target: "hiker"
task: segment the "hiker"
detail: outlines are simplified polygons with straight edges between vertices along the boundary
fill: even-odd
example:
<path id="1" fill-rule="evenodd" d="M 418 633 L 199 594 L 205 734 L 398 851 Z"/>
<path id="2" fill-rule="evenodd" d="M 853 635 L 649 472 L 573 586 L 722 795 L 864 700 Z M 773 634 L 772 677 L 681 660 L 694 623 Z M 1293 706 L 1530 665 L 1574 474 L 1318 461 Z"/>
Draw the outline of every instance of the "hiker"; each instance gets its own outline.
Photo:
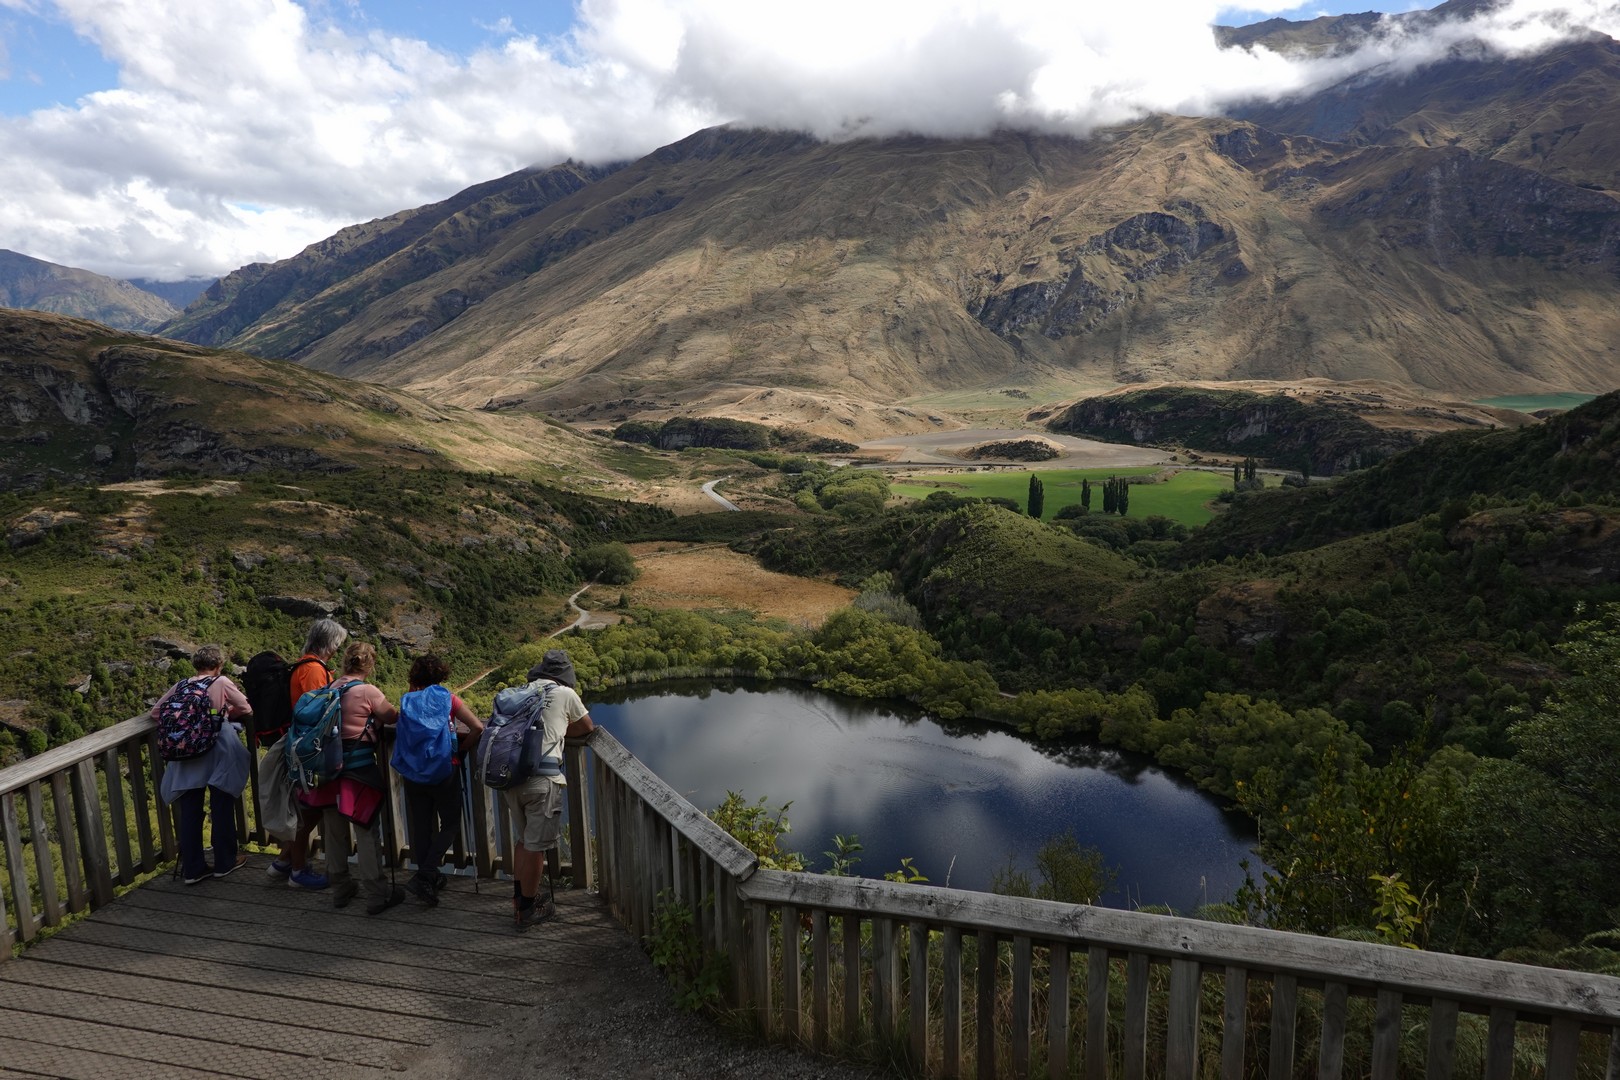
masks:
<path id="1" fill-rule="evenodd" d="M 554 900 L 549 894 L 543 903 L 537 903 L 539 884 L 545 873 L 546 850 L 558 847 L 566 780 L 562 775 L 536 775 L 503 792 L 519 842 L 514 854 L 514 917 L 519 932 L 555 916 Z M 544 727 L 539 751 L 543 756 L 561 758 L 565 737 L 582 737 L 594 730 L 594 725 L 576 690 L 576 672 L 566 651 L 557 648 L 546 652 L 541 661 L 528 671 L 530 690 L 541 691 L 549 684 L 557 684 L 547 698 L 539 721 Z"/>
<path id="2" fill-rule="evenodd" d="M 288 684 L 289 710 L 286 716 L 290 723 L 290 709 L 305 692 L 328 684 L 333 679 L 326 665 L 348 638 L 347 630 L 332 618 L 320 618 L 312 624 L 307 633 L 302 655 L 291 664 Z M 307 866 L 310 835 L 321 816 L 317 810 L 303 809 L 300 814 L 298 833 L 293 840 L 282 844 L 280 854 L 267 868 L 268 875 L 287 880 L 291 887 L 322 891 L 329 886 L 329 877 Z M 261 745 L 272 745 L 287 732 L 285 721 L 273 730 L 259 730 L 258 737 Z M 328 865 L 334 859 L 328 844 Z M 346 860 L 346 849 L 338 856 Z M 347 836 L 346 828 L 341 835 Z"/>
<path id="3" fill-rule="evenodd" d="M 437 906 L 438 894 L 449 881 L 439 869 L 459 831 L 462 812 L 461 760 L 482 732 L 484 724 L 460 698 L 441 685 L 451 674 L 445 661 L 431 653 L 414 659 L 408 677 L 410 689 L 401 699 L 391 766 L 402 780 L 411 847 L 418 869 L 403 887 L 426 906 Z"/>
<path id="4" fill-rule="evenodd" d="M 178 805 L 180 872 L 186 885 L 194 885 L 210 877 L 222 878 L 246 863 L 246 854 L 239 851 L 236 829 L 236 805 L 246 785 L 252 758 L 240 736 L 243 727 L 234 721 L 252 714 L 246 698 L 229 678 L 221 674 L 225 656 L 220 645 L 204 645 L 191 658 L 196 675 L 176 682 L 154 705 L 150 715 L 158 721 L 160 754 L 164 759 L 160 796 L 165 803 Z M 204 793 L 209 795 L 212 824 L 212 867 L 203 850 Z"/>
<path id="5" fill-rule="evenodd" d="M 341 676 L 329 684 L 341 692 L 341 735 L 343 743 L 343 771 L 338 776 L 299 796 L 304 805 L 320 809 L 333 907 L 344 908 L 363 889 L 367 897 L 367 914 L 378 914 L 403 901 L 405 890 L 390 885 L 383 872 L 383 854 L 380 828 L 386 793 L 382 772 L 375 759 L 380 727 L 395 724 L 399 712 L 378 689 L 367 681 L 376 669 L 376 651 L 371 644 L 361 642 L 350 644 L 344 652 Z M 350 872 L 347 855 L 351 825 L 356 847 L 359 881 Z"/>

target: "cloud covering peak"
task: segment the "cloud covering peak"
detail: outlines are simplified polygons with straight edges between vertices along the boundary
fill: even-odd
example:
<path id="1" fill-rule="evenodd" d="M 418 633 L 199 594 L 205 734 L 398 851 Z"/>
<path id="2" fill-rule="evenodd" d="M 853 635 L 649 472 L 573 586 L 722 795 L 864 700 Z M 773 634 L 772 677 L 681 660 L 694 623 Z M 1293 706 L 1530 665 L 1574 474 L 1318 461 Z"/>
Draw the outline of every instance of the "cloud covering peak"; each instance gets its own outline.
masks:
<path id="1" fill-rule="evenodd" d="M 113 275 L 166 278 L 223 273 L 247 262 L 280 259 L 348 224 L 422 204 L 525 165 L 632 158 L 708 125 L 729 121 L 809 132 L 828 139 L 904 133 L 961 137 L 1010 126 L 1078 134 L 1154 112 L 1212 113 L 1238 101 L 1274 98 L 1320 88 L 1367 69 L 1414 69 L 1469 39 L 1506 55 L 1536 51 L 1585 28 L 1620 37 L 1620 4 L 1595 0 L 1514 0 L 1472 19 L 1414 30 L 1390 19 L 1354 51 L 1331 58 L 1286 58 L 1268 50 L 1218 49 L 1211 30 L 1223 7 L 1205 0 L 1147 0 L 1117 5 L 1076 4 L 1071 0 L 828 0 L 815 5 L 758 4 L 757 0 L 580 0 L 571 30 L 550 40 L 503 30 L 491 45 L 462 56 L 400 34 L 348 29 L 319 16 L 325 5 L 278 0 L 54 0 L 0 0 L 0 9 L 47 10 L 95 45 L 118 72 L 118 84 L 64 105 L 0 119 L 0 246 Z"/>

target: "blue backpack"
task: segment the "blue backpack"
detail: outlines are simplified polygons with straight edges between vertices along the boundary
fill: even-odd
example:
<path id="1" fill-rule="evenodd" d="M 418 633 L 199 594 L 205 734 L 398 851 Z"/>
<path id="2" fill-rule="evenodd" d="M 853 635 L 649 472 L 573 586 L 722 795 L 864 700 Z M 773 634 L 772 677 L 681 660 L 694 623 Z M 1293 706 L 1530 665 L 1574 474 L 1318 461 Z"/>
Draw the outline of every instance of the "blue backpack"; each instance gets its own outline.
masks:
<path id="1" fill-rule="evenodd" d="M 346 767 L 341 728 L 341 703 L 344 692 L 359 682 L 353 680 L 332 683 L 304 693 L 293 707 L 292 721 L 284 741 L 286 759 L 289 777 L 301 791 L 309 791 L 338 776 Z"/>
<path id="2" fill-rule="evenodd" d="M 406 780 L 425 785 L 435 785 L 447 780 L 453 768 L 453 756 L 456 743 L 451 721 L 452 695 L 443 685 L 432 685 L 421 690 L 409 692 L 401 698 L 391 765 L 394 771 Z"/>

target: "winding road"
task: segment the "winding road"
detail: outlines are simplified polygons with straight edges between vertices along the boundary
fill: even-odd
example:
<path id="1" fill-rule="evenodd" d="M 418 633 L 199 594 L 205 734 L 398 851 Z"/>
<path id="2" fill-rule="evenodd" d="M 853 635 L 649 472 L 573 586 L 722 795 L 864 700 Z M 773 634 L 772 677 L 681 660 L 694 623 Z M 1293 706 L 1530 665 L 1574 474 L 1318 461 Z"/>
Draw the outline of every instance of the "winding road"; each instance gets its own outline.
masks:
<path id="1" fill-rule="evenodd" d="M 709 481 L 702 485 L 702 491 L 727 511 L 740 511 L 739 507 L 714 490 L 716 484 L 731 478 L 728 476 Z"/>

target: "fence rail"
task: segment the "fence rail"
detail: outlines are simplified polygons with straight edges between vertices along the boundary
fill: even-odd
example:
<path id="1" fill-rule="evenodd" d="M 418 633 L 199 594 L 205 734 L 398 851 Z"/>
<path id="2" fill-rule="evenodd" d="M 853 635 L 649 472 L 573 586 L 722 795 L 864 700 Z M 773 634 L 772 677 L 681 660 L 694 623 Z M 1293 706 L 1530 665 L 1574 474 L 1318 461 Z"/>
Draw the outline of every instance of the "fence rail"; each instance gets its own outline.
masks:
<path id="1" fill-rule="evenodd" d="M 749 1017 L 762 1035 L 815 1050 L 893 1062 L 914 1076 L 1181 1077 L 1473 1076 L 1620 1079 L 1620 979 L 1193 920 L 898 883 L 761 869 L 757 858 L 631 755 L 609 732 L 567 746 L 569 852 L 575 886 L 596 887 L 622 924 L 640 938 L 662 933 L 660 909 L 680 904 L 702 962 L 725 975 L 718 984 L 723 1002 Z M 174 823 L 157 798 L 163 770 L 150 718 L 128 720 L 0 771 L 5 876 L 0 879 L 0 958 L 72 915 L 110 902 L 116 888 L 176 857 Z M 465 873 L 491 877 L 510 866 L 511 827 L 503 804 L 468 775 L 464 840 L 447 858 Z M 408 856 L 401 793 L 390 777 L 390 857 Z M 255 789 L 239 811 L 242 834 L 260 839 Z"/>

